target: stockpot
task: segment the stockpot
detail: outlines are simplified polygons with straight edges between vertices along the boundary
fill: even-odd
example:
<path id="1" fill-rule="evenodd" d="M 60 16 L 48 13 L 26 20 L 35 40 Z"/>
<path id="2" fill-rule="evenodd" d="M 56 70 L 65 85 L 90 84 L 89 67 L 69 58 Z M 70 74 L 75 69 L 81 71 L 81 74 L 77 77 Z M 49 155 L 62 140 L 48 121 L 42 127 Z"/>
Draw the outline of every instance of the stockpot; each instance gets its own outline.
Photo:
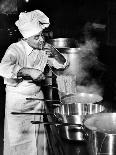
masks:
<path id="1" fill-rule="evenodd" d="M 92 115 L 96 113 L 102 112 L 105 108 L 104 106 L 100 104 L 97 104 L 95 103 L 102 100 L 102 97 L 98 95 L 94 94 L 81 93 L 75 96 L 77 98 L 74 100 L 68 99 L 68 101 L 65 97 L 66 102 L 66 104 L 63 98 L 63 101 L 61 100 L 62 105 L 54 109 L 54 114 L 55 112 L 56 116 L 60 122 L 64 123 L 68 123 L 73 125 L 58 126 L 59 133 L 62 137 L 63 138 L 71 140 L 77 140 L 81 141 L 85 140 L 86 133 L 84 132 L 83 127 L 83 121 L 87 115 Z M 91 99 L 88 98 L 90 97 Z"/>
<path id="2" fill-rule="evenodd" d="M 72 38 L 55 38 L 53 39 L 49 39 L 47 42 L 54 46 L 54 47 L 59 48 L 74 48 L 78 46 L 78 43 L 76 39 Z"/>
<path id="3" fill-rule="evenodd" d="M 92 116 L 91 116 L 84 121 L 85 130 L 83 130 L 87 133 L 88 141 L 88 148 L 90 155 L 116 155 L 116 113 L 98 113 L 100 114 L 96 114 Z"/>
<path id="4" fill-rule="evenodd" d="M 80 93 L 70 94 L 62 96 L 61 101 L 62 99 L 62 104 L 71 104 L 75 102 L 78 103 L 83 103 L 87 104 L 94 103 L 100 103 L 103 99 L 104 98 L 100 95 L 96 93 L 97 94 L 93 93 L 81 92 Z"/>

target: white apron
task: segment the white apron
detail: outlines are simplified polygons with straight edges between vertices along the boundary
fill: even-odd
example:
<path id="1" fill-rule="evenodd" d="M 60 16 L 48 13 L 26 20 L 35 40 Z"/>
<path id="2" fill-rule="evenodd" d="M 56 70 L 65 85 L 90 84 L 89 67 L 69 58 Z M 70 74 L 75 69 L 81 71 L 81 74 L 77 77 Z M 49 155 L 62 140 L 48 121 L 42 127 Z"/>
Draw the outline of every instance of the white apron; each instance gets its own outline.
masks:
<path id="1" fill-rule="evenodd" d="M 24 115 L 12 115 L 11 112 L 37 112 L 37 109 L 42 110 L 42 109 L 44 105 L 42 101 L 30 101 L 26 100 L 26 98 L 31 97 L 31 98 L 35 97 L 39 98 L 43 98 L 43 94 L 40 88 L 40 87 L 37 86 L 31 83 L 30 84 L 26 81 L 20 83 L 18 87 L 7 86 L 6 89 L 6 100 L 5 117 L 4 144 L 4 155 L 46 155 L 45 147 L 46 143 L 44 129 L 43 125 L 37 125 L 31 124 L 31 121 L 35 120 L 42 121 L 42 116 Z"/>

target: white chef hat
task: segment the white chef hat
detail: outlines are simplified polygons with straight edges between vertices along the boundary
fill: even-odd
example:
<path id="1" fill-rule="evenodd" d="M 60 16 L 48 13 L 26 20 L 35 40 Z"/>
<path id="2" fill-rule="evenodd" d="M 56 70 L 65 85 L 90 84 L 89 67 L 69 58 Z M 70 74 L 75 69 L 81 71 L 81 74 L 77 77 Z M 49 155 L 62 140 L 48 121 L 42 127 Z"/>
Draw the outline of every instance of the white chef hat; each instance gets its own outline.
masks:
<path id="1" fill-rule="evenodd" d="M 33 10 L 35 11 L 28 12 L 24 12 L 20 13 L 19 18 L 20 19 L 16 21 L 15 24 L 18 28 L 23 37 L 26 38 L 30 37 L 37 34 L 44 29 L 48 27 L 50 23 L 49 20 L 49 19 L 42 11 L 38 10 Z"/>

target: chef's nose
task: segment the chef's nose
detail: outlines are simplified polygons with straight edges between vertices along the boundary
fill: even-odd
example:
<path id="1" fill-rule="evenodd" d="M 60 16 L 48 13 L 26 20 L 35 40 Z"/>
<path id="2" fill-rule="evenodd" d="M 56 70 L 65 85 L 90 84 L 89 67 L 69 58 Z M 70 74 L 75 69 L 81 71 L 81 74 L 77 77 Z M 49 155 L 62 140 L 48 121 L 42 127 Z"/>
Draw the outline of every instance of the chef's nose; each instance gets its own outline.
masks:
<path id="1" fill-rule="evenodd" d="M 40 35 L 39 38 L 40 41 L 44 41 L 44 36 L 42 35 Z"/>

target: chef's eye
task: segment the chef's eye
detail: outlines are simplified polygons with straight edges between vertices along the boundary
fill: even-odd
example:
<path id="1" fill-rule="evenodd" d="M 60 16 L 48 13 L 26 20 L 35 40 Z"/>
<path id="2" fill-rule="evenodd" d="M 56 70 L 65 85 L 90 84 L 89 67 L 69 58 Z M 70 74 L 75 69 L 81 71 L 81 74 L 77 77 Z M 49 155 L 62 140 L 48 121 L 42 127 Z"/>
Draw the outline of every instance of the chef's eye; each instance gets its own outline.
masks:
<path id="1" fill-rule="evenodd" d="M 44 38 L 44 35 L 42 34 L 38 35 L 37 35 L 33 38 L 36 40 L 40 39 L 40 37 Z"/>
<path id="2" fill-rule="evenodd" d="M 41 35 L 38 35 L 33 38 L 36 40 L 38 40 L 40 36 Z"/>

